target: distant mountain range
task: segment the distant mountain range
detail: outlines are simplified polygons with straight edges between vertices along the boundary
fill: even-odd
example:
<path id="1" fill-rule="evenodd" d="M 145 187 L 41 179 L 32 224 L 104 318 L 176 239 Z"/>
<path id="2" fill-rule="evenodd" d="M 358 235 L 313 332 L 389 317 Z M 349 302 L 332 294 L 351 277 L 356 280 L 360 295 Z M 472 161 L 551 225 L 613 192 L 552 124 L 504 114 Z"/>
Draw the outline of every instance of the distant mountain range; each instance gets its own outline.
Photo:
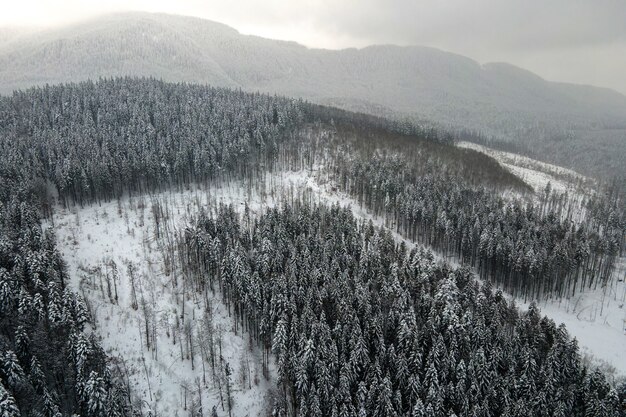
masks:
<path id="1" fill-rule="evenodd" d="M 0 29 L 0 93 L 8 94 L 13 90 L 36 85 L 98 78 L 103 76 L 130 75 L 152 76 L 170 81 L 187 81 L 287 95 L 358 111 L 430 121 L 443 126 L 475 130 L 509 140 L 533 136 L 548 138 L 568 132 L 626 129 L 626 97 L 609 89 L 547 81 L 532 73 L 505 63 L 480 64 L 466 57 L 427 47 L 372 46 L 361 49 L 327 50 L 310 48 L 294 43 L 244 35 L 225 25 L 197 18 L 147 13 L 125 13 L 110 15 L 60 28 L 33 31 Z"/>

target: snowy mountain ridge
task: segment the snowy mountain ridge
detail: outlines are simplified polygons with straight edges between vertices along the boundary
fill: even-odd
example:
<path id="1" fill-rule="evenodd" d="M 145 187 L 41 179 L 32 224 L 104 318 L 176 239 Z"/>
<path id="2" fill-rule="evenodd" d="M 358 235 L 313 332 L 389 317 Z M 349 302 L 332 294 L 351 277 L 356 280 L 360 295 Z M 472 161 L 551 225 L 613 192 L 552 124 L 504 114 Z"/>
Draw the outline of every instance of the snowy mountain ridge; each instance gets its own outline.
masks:
<path id="1" fill-rule="evenodd" d="M 7 94 L 14 89 L 37 85 L 119 75 L 135 75 L 152 76 L 169 81 L 191 81 L 306 98 L 319 103 L 336 104 L 352 109 L 366 110 L 371 106 L 380 106 L 391 113 L 409 115 L 447 125 L 501 134 L 513 134 L 518 128 L 536 124 L 561 128 L 626 125 L 626 97 L 609 89 L 549 82 L 532 73 L 509 64 L 493 63 L 482 65 L 466 57 L 428 47 L 381 45 L 340 50 L 311 49 L 293 42 L 279 41 L 244 35 L 223 24 L 197 18 L 145 13 L 126 13 L 105 16 L 62 28 L 40 30 L 33 33 L 7 31 L 7 41 L 0 44 L 0 92 Z"/>

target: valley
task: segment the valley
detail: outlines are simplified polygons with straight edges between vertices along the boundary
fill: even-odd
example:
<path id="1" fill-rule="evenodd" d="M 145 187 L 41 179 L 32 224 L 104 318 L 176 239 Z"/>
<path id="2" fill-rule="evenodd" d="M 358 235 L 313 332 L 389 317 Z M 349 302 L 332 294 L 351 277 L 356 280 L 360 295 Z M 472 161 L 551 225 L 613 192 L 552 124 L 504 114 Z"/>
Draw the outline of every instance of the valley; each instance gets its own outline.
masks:
<path id="1" fill-rule="evenodd" d="M 7 33 L 5 42 L 0 37 L 0 93 L 7 95 L 18 89 L 120 76 L 148 77 L 171 82 L 186 82 L 294 97 L 312 102 L 385 117 L 470 135 L 474 140 L 496 140 L 504 146 L 512 145 L 542 161 L 555 162 L 589 176 L 625 178 L 626 171 L 619 155 L 626 153 L 626 96 L 607 89 L 549 81 L 531 72 L 507 63 L 481 63 L 467 57 L 431 47 L 417 46 L 374 45 L 358 49 L 331 50 L 308 48 L 300 44 L 241 34 L 233 27 L 206 19 L 158 13 L 128 12 L 111 14 L 81 21 L 59 28 L 44 28 Z"/>

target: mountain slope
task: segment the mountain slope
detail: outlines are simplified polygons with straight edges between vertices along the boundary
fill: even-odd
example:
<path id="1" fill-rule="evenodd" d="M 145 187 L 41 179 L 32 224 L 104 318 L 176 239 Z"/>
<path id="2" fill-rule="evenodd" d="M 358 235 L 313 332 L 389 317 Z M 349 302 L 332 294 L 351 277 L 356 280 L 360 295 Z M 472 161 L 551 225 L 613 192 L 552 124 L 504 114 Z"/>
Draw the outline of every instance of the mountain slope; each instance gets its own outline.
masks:
<path id="1" fill-rule="evenodd" d="M 311 49 L 293 42 L 279 41 L 244 35 L 225 25 L 197 18 L 147 13 L 125 13 L 105 16 L 66 27 L 27 32 L 7 30 L 0 33 L 0 94 L 34 85 L 125 75 L 153 76 L 168 81 L 188 81 L 303 98 L 319 103 L 380 115 L 413 119 L 450 127 L 474 130 L 504 141 L 516 141 L 534 157 L 580 169 L 583 174 L 607 178 L 626 175 L 623 158 L 626 148 L 626 97 L 608 89 L 546 81 L 534 74 L 508 64 L 496 63 L 482 65 L 466 57 L 426 47 L 373 46 L 360 49 L 331 50 Z"/>
<path id="2" fill-rule="evenodd" d="M 503 199 L 501 191 L 526 193 L 513 176 L 505 186 L 506 171 L 488 156 L 430 140 L 429 134 L 397 135 L 358 115 L 282 98 L 142 79 L 123 78 L 30 90 L 0 100 L 0 212 L 10 202 L 12 210 L 0 216 L 0 225 L 23 223 L 29 206 L 48 214 L 70 273 L 62 280 L 82 292 L 95 319 L 92 334 L 102 336 L 102 345 L 118 362 L 124 391 L 141 396 L 141 408 L 155 406 L 152 415 L 174 415 L 220 404 L 222 416 L 236 397 L 232 415 L 256 415 L 263 406 L 263 391 L 278 380 L 276 409 L 294 409 L 293 414 L 331 415 L 345 403 L 362 414 L 408 415 L 417 403 L 429 408 L 448 403 L 449 413 L 506 415 L 508 404 L 519 404 L 518 415 L 607 415 L 595 409 L 617 410 L 617 398 L 601 373 L 589 373 L 565 329 L 540 316 L 534 304 L 522 313 L 488 285 L 480 289 L 469 268 L 476 265 L 481 279 L 526 300 L 561 299 L 565 303 L 584 289 L 618 280 L 610 275 L 624 218 L 618 198 L 591 203 L 574 234 L 569 201 L 549 192 L 537 194 L 537 205 L 510 195 Z M 24 238 L 39 239 L 40 231 L 14 227 L 0 243 L 0 261 L 8 257 L 6 248 L 25 247 L 5 274 L 0 267 L 0 307 L 12 306 L 3 334 L 13 336 L 25 306 L 33 306 L 28 323 L 57 319 L 60 304 L 48 301 L 49 311 L 40 313 L 36 294 L 31 303 L 19 288 L 26 271 L 33 277 L 27 288 L 43 288 L 37 277 L 45 264 Z M 94 414 L 92 398 L 77 379 L 85 415 L 104 416 L 107 401 Z M 295 400 L 289 399 L 291 387 L 303 387 L 311 387 L 311 404 L 324 404 L 324 409 L 304 413 L 308 391 L 297 388 Z M 252 388 L 253 375 L 272 374 L 272 357 L 276 357 L 276 378 Z M 438 250 L 443 260 L 466 265 L 459 269 L 441 264 L 419 242 Z M 262 203 L 283 202 L 281 210 L 261 215 Z M 20 406 L 34 403 L 15 387 L 10 387 Z M 69 352 L 69 365 L 82 369 L 80 355 Z M 621 330 L 612 329 L 611 346 L 619 346 Z M 537 369 L 528 374 L 526 364 L 536 359 Z M 391 403 L 390 397 L 399 399 L 381 411 L 377 403 Z M 572 396 L 565 401 L 557 394 L 566 390 Z M 56 253 L 53 244 L 44 252 Z M 19 200 L 28 192 L 32 200 Z"/>
<path id="3" fill-rule="evenodd" d="M 548 82 L 531 73 L 506 64 L 488 64 L 483 66 L 465 57 L 425 47 L 376 46 L 338 51 L 310 49 L 292 42 L 278 41 L 243 35 L 224 25 L 196 18 L 144 13 L 128 13 L 111 15 L 59 29 L 50 29 L 14 37 L 0 45 L 0 91 L 5 93 L 31 85 L 115 75 L 149 75 L 175 81 L 192 81 L 299 96 L 323 103 L 337 103 L 354 108 L 376 104 L 395 112 L 418 115 L 445 124 L 502 132 L 514 122 L 549 122 L 558 118 L 559 123 L 578 126 L 626 124 L 626 97 L 606 89 Z"/>

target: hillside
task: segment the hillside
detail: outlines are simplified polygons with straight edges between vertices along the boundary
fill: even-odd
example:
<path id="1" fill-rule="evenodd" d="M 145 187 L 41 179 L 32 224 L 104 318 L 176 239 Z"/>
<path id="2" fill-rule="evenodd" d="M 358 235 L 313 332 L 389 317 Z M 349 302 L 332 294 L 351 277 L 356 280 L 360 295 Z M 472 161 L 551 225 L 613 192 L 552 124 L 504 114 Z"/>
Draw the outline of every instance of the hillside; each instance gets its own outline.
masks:
<path id="1" fill-rule="evenodd" d="M 586 197 L 584 202 L 555 189 L 533 190 L 503 164 L 479 151 L 452 146 L 446 135 L 377 118 L 272 95 L 128 77 L 29 89 L 0 100 L 0 415 L 87 415 L 91 416 L 222 415 L 525 415 L 618 416 L 620 399 L 623 286 L 623 203 L 610 189 Z M 539 302 L 550 314 L 541 316 Z M 588 351 L 601 363 L 585 358 Z"/>
<path id="2" fill-rule="evenodd" d="M 311 49 L 292 42 L 279 41 L 244 35 L 225 25 L 197 18 L 145 13 L 126 13 L 107 16 L 66 27 L 0 36 L 0 67 L 0 93 L 9 93 L 14 89 L 43 84 L 119 75 L 135 75 L 154 76 L 169 81 L 190 81 L 301 97 L 317 102 L 356 110 L 405 116 L 461 128 L 472 129 L 506 138 L 518 138 L 527 134 L 549 136 L 566 129 L 626 128 L 626 97 L 609 89 L 549 82 L 529 72 L 507 64 L 481 64 L 466 57 L 426 47 L 373 46 L 360 49 L 331 50 Z"/>

